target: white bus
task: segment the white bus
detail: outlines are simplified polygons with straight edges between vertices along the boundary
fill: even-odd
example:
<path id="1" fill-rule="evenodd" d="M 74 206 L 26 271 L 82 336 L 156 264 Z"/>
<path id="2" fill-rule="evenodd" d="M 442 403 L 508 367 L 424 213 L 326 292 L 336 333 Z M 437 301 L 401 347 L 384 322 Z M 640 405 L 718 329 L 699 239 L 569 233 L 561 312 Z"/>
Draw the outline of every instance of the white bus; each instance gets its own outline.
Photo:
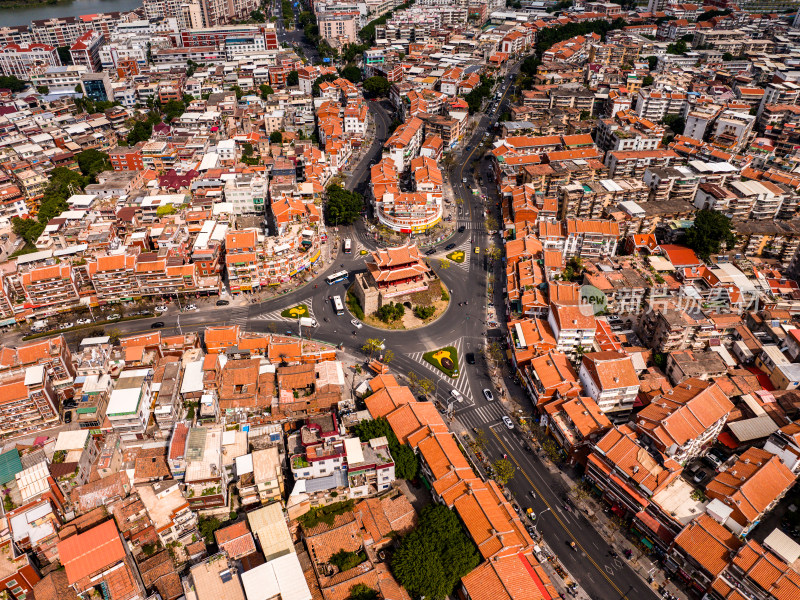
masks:
<path id="1" fill-rule="evenodd" d="M 340 281 L 348 280 L 348 273 L 345 269 L 345 271 L 336 272 L 326 277 L 326 284 L 330 285 L 334 284 Z"/>
<path id="2" fill-rule="evenodd" d="M 344 253 L 348 254 L 351 253 L 352 249 L 352 243 L 350 238 L 346 238 L 344 242 Z"/>
<path id="3" fill-rule="evenodd" d="M 336 295 L 332 299 L 334 310 L 337 315 L 341 315 L 344 314 L 344 307 L 340 296 Z"/>

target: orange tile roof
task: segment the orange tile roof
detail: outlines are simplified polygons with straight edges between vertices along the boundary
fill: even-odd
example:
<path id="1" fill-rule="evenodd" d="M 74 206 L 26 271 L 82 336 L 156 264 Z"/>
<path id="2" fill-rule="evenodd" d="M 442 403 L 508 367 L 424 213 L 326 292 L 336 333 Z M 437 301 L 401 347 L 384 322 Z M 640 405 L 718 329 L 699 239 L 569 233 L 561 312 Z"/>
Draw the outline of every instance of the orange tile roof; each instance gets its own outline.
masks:
<path id="1" fill-rule="evenodd" d="M 60 561 L 65 568 L 68 579 L 71 585 L 106 568 L 115 564 L 125 558 L 125 553 L 118 530 L 114 521 L 110 520 L 85 532 L 68 538 L 58 543 L 58 550 Z"/>
<path id="2" fill-rule="evenodd" d="M 729 563 L 731 552 L 735 552 L 739 548 L 740 543 L 735 535 L 708 515 L 704 513 L 696 518 L 677 535 L 674 541 L 675 545 L 682 549 L 709 573 L 714 577 L 720 574 Z"/>

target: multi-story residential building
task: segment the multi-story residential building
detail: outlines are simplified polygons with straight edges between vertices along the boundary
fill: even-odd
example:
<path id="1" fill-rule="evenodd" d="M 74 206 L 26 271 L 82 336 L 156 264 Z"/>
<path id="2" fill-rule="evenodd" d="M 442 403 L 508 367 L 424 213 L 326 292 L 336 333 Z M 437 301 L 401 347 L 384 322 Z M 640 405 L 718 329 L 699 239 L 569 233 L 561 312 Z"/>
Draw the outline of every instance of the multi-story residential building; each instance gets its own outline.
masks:
<path id="1" fill-rule="evenodd" d="M 734 406 L 716 383 L 691 377 L 655 399 L 636 416 L 636 429 L 643 436 L 651 440 L 654 447 L 679 463 L 684 464 L 703 455 L 715 441 L 725 425 Z"/>
<path id="2" fill-rule="evenodd" d="M 53 426 L 59 422 L 59 414 L 58 409 L 60 402 L 54 386 L 54 377 L 42 364 L 26 367 L 23 374 L 18 375 L 10 373 L 0 381 L 0 435 L 9 436 L 30 433 Z"/>
<path id="3" fill-rule="evenodd" d="M 682 114 L 688 102 L 688 94 L 681 92 L 675 92 L 657 91 L 650 88 L 643 88 L 638 92 L 634 109 L 637 115 L 652 122 L 661 122 L 665 116 Z"/>
<path id="4" fill-rule="evenodd" d="M 105 42 L 105 38 L 96 31 L 90 30 L 80 36 L 70 48 L 70 54 L 73 65 L 85 67 L 89 72 L 99 72 L 102 68 L 102 64 L 100 55 L 100 51 Z"/>
<path id="5" fill-rule="evenodd" d="M 687 348 L 700 349 L 707 344 L 708 340 L 715 337 L 715 329 L 712 323 L 698 309 L 689 307 L 685 309 L 675 306 L 653 306 L 644 311 L 640 319 L 639 328 L 641 338 L 653 349 L 660 352 L 668 352 Z"/>
<path id="6" fill-rule="evenodd" d="M 360 29 L 360 25 L 361 19 L 358 11 L 325 11 L 317 15 L 317 21 L 322 38 L 336 45 L 351 43 L 357 41 L 357 34 Z"/>
<path id="7" fill-rule="evenodd" d="M 146 368 L 123 371 L 115 382 L 106 411 L 106 415 L 111 430 L 119 434 L 122 440 L 141 439 L 146 431 L 152 410 L 152 401 L 153 397 L 152 382 L 153 371 Z"/>
<path id="8" fill-rule="evenodd" d="M 191 508 L 195 510 L 225 506 L 228 499 L 228 478 L 227 471 L 222 463 L 222 430 L 218 427 L 192 427 L 188 433 L 185 454 L 186 466 L 184 477 L 184 482 L 186 487 L 185 494 Z"/>
<path id="9" fill-rule="evenodd" d="M 76 305 L 79 300 L 79 293 L 75 270 L 70 264 L 57 264 L 50 266 L 38 267 L 22 274 L 19 278 L 27 300 L 39 314 L 52 314 Z"/>
<path id="10" fill-rule="evenodd" d="M 121 537 L 113 519 L 58 542 L 59 559 L 65 570 L 68 584 L 74 593 L 80 595 L 87 594 L 97 586 L 108 590 L 112 585 L 116 596 L 120 600 L 133 600 L 147 597 L 133 559 Z"/>
<path id="11" fill-rule="evenodd" d="M 268 180 L 256 174 L 240 175 L 225 182 L 224 191 L 225 200 L 231 203 L 233 209 L 232 214 L 239 215 L 263 215 L 268 192 Z"/>
<path id="12" fill-rule="evenodd" d="M 596 330 L 596 322 L 590 305 L 579 306 L 575 305 L 560 305 L 551 302 L 548 318 L 548 322 L 556 340 L 556 350 L 572 355 L 576 355 L 579 349 L 584 350 L 592 347 Z"/>
<path id="13" fill-rule="evenodd" d="M 664 133 L 664 128 L 646 119 L 641 118 L 631 111 L 617 113 L 613 119 L 602 119 L 598 122 L 597 135 L 597 146 L 607 151 L 638 151 L 655 150 L 660 146 Z"/>
<path id="14" fill-rule="evenodd" d="M 402 173 L 409 168 L 412 160 L 418 156 L 423 140 L 423 121 L 415 117 L 413 117 L 399 126 L 384 144 L 384 151 L 394 163 L 398 173 Z"/>
<path id="15" fill-rule="evenodd" d="M 0 73 L 6 76 L 13 76 L 27 80 L 31 71 L 37 67 L 56 67 L 61 65 L 56 48 L 50 45 L 39 43 L 17 44 L 4 44 L 0 49 Z"/>
<path id="16" fill-rule="evenodd" d="M 88 262 L 87 269 L 98 298 L 106 300 L 119 300 L 139 296 L 139 287 L 135 272 L 136 256 L 129 254 L 117 254 L 113 255 L 98 256 Z"/>
<path id="17" fill-rule="evenodd" d="M 725 526 L 737 535 L 746 536 L 762 519 L 765 514 L 769 513 L 786 494 L 796 481 L 794 474 L 787 468 L 778 456 L 753 446 L 737 458 L 734 464 L 724 471 L 717 474 L 715 478 L 706 485 L 705 493 L 707 497 L 720 503 L 719 513 L 727 513 L 723 521 Z"/>
<path id="18" fill-rule="evenodd" d="M 620 233 L 618 224 L 609 220 L 595 220 L 565 219 L 564 224 L 564 230 L 565 238 L 562 252 L 565 259 L 576 256 L 586 259 L 597 258 L 605 256 L 615 256 Z"/>
<path id="19" fill-rule="evenodd" d="M 197 514 L 190 509 L 188 502 L 181 492 L 179 484 L 176 480 L 167 480 L 141 486 L 137 486 L 136 490 L 152 522 L 161 543 L 167 548 L 173 542 L 177 541 L 184 545 L 191 543 L 193 536 L 197 536 Z"/>
<path id="20" fill-rule="evenodd" d="M 590 352 L 583 355 L 579 372 L 580 381 L 586 394 L 594 400 L 600 411 L 614 418 L 620 418 L 627 417 L 631 410 L 639 390 L 639 381 L 631 357 L 623 352 L 613 351 Z"/>
<path id="21" fill-rule="evenodd" d="M 545 405 L 547 429 L 565 452 L 571 465 L 578 463 L 585 465 L 591 446 L 598 441 L 601 436 L 612 427 L 612 423 L 591 398 L 585 397 L 578 397 L 560 402 L 556 401 Z"/>

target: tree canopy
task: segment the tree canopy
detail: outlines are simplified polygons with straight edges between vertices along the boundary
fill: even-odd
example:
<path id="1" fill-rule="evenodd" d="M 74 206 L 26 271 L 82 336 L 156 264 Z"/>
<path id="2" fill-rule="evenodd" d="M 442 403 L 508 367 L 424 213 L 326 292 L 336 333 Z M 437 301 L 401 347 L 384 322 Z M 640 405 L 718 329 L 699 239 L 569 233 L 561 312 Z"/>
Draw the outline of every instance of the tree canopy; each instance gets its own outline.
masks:
<path id="1" fill-rule="evenodd" d="M 336 184 L 331 184 L 327 189 L 326 217 L 329 224 L 338 225 L 347 225 L 351 224 L 358 218 L 363 207 L 363 200 L 360 194 L 355 192 L 351 192 Z"/>
<path id="2" fill-rule="evenodd" d="M 355 84 L 356 83 L 360 82 L 362 78 L 361 71 L 357 66 L 353 65 L 349 65 L 341 71 L 341 76 Z"/>
<path id="3" fill-rule="evenodd" d="M 418 462 L 416 456 L 409 446 L 400 444 L 389 423 L 384 417 L 372 420 L 363 420 L 355 426 L 354 431 L 363 443 L 375 438 L 385 436 L 388 442 L 390 452 L 395 463 L 395 474 L 397 478 L 412 480 L 417 476 Z"/>
<path id="4" fill-rule="evenodd" d="M 111 168 L 107 153 L 99 151 L 95 149 L 89 149 L 78 153 L 76 157 L 78 165 L 82 174 L 90 178 L 91 181 L 96 181 L 96 175 L 101 172 Z"/>
<path id="5" fill-rule="evenodd" d="M 379 76 L 374 76 L 365 80 L 363 86 L 364 91 L 371 97 L 385 97 L 388 93 L 391 87 L 391 83 L 385 77 Z"/>
<path id="6" fill-rule="evenodd" d="M 295 86 L 299 85 L 299 75 L 297 70 L 293 70 L 288 73 L 286 82 L 288 86 Z"/>
<path id="7" fill-rule="evenodd" d="M 28 85 L 28 83 L 12 75 L 10 76 L 0 76 L 0 89 L 8 89 L 15 93 L 20 92 L 26 89 Z"/>
<path id="8" fill-rule="evenodd" d="M 283 136 L 281 132 L 279 131 L 273 131 L 270 135 L 270 143 L 275 144 L 282 144 L 283 140 Z"/>
<path id="9" fill-rule="evenodd" d="M 707 260 L 711 255 L 720 252 L 723 243 L 728 250 L 735 245 L 736 239 L 730 225 L 731 220 L 720 212 L 705 209 L 697 212 L 692 226 L 686 233 L 685 242 L 688 247 L 695 251 L 701 259 Z"/>
<path id="10" fill-rule="evenodd" d="M 476 547 L 467 536 L 457 516 L 445 506 L 437 504 L 426 506 L 422 511 L 418 527 L 400 540 L 399 546 L 391 560 L 391 569 L 394 575 L 413 597 L 424 597 L 428 600 L 443 600 L 451 594 L 457 582 L 479 564 L 480 559 Z"/>

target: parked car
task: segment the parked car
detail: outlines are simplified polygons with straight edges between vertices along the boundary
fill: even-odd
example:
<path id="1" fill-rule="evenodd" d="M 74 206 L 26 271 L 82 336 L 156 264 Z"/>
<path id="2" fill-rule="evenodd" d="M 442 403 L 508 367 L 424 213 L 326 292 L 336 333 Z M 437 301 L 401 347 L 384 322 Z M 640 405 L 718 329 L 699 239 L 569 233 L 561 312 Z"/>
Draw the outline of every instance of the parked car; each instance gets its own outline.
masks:
<path id="1" fill-rule="evenodd" d="M 358 329 L 362 328 L 363 324 L 356 319 L 352 319 L 350 322 L 352 325 Z"/>
<path id="2" fill-rule="evenodd" d="M 64 422 L 67 424 L 71 423 L 72 419 L 72 411 L 68 410 L 64 412 Z"/>
<path id="3" fill-rule="evenodd" d="M 219 306 L 225 306 L 230 304 L 231 303 L 227 300 L 223 299 L 220 299 L 216 301 L 216 305 Z"/>
<path id="4" fill-rule="evenodd" d="M 158 312 L 165 312 L 168 310 L 167 306 L 163 305 L 158 305 L 160 306 L 156 306 L 155 311 Z"/>
<path id="5" fill-rule="evenodd" d="M 514 429 L 514 425 L 512 421 L 509 417 L 504 415 L 503 417 L 502 415 L 502 420 L 505 425 L 509 430 L 513 430 Z"/>
<path id="6" fill-rule="evenodd" d="M 59 327 L 59 329 L 63 330 L 68 329 L 74 326 L 74 323 L 70 322 L 68 322 L 61 324 Z"/>
<path id="7" fill-rule="evenodd" d="M 445 248 L 445 250 L 450 250 L 456 247 L 457 246 L 453 243 L 449 243 Z"/>
<path id="8" fill-rule="evenodd" d="M 76 322 L 78 325 L 82 325 L 91 324 L 92 322 L 92 320 L 88 318 L 80 318 L 82 319 L 77 319 Z"/>
<path id="9" fill-rule="evenodd" d="M 429 256 L 435 254 L 436 250 L 433 248 L 429 248 L 425 253 L 425 255 Z"/>
<path id="10" fill-rule="evenodd" d="M 706 464 L 710 467 L 716 470 L 721 466 L 722 462 L 718 456 L 710 452 L 704 456 L 702 460 Z"/>
<path id="11" fill-rule="evenodd" d="M 706 472 L 698 467 L 688 472 L 688 474 L 692 482 L 696 484 L 701 484 L 705 480 L 707 476 Z"/>
<path id="12" fill-rule="evenodd" d="M 466 358 L 468 364 L 475 364 L 475 354 L 473 353 L 467 353 Z"/>
<path id="13" fill-rule="evenodd" d="M 151 329 L 156 329 L 163 328 L 165 325 L 165 323 L 161 321 L 157 321 L 151 324 Z"/>
<path id="14" fill-rule="evenodd" d="M 198 310 L 198 307 L 194 304 L 191 304 L 187 305 L 185 310 L 190 311 L 194 311 Z"/>
<path id="15" fill-rule="evenodd" d="M 466 184 L 468 180 L 467 181 L 467 177 L 463 177 L 462 179 L 462 183 Z"/>
<path id="16" fill-rule="evenodd" d="M 454 400 L 455 399 L 458 403 L 463 403 L 464 399 L 463 395 L 457 390 L 455 389 L 451 389 L 450 393 Z"/>
<path id="17" fill-rule="evenodd" d="M 487 401 L 491 401 L 490 402 L 494 400 L 494 397 L 492 391 L 488 389 L 483 389 L 482 392 Z"/>
<path id="18" fill-rule="evenodd" d="M 119 320 L 121 317 L 122 316 L 118 313 L 112 313 L 106 318 L 109 320 Z"/>

